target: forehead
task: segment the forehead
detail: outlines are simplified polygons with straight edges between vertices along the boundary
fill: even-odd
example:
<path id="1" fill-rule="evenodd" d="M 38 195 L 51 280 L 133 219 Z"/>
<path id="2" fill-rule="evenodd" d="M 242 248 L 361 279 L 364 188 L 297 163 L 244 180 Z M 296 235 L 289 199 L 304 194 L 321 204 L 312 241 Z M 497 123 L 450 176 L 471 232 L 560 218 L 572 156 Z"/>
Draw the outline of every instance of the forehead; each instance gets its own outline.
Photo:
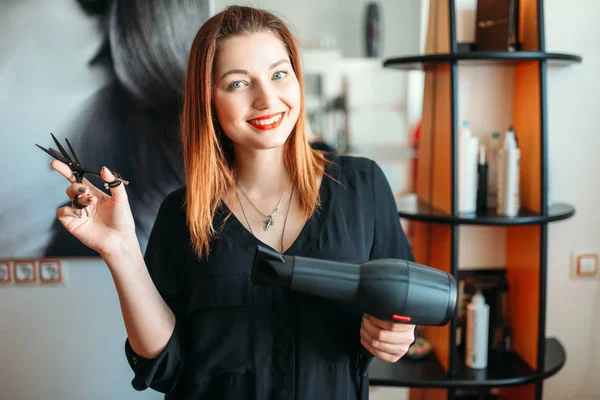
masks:
<path id="1" fill-rule="evenodd" d="M 244 69 L 250 72 L 268 69 L 271 64 L 282 59 L 289 59 L 288 51 L 284 43 L 279 36 L 272 32 L 268 31 L 264 31 L 245 35 L 241 35 L 228 38 L 221 42 L 216 57 L 215 69 L 217 74 L 224 73 L 232 69 Z"/>

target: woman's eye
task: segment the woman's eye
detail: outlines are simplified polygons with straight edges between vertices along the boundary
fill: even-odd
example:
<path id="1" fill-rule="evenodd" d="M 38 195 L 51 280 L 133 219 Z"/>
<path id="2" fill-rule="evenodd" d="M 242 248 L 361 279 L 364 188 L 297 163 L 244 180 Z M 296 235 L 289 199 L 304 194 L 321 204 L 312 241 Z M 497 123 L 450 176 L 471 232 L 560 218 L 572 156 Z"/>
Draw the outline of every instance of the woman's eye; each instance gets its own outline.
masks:
<path id="1" fill-rule="evenodd" d="M 288 73 L 289 72 L 285 71 L 281 70 L 283 71 L 279 71 L 274 74 L 273 77 L 274 80 L 279 80 L 285 77 Z"/>
<path id="2" fill-rule="evenodd" d="M 245 84 L 241 81 L 235 81 L 228 85 L 228 89 L 232 90 L 233 89 L 238 89 L 243 87 L 244 85 Z"/>

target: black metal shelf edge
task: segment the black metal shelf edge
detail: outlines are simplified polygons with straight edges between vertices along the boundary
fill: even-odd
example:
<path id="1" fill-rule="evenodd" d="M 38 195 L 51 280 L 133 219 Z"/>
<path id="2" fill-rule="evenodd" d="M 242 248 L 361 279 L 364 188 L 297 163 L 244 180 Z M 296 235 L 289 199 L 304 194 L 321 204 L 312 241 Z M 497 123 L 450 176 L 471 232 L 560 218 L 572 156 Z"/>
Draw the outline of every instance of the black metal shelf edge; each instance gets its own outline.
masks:
<path id="1" fill-rule="evenodd" d="M 573 54 L 536 51 L 493 52 L 487 51 L 471 51 L 473 52 L 444 53 L 420 55 L 392 58 L 384 60 L 383 66 L 387 68 L 414 70 L 423 70 L 442 63 L 458 62 L 479 63 L 483 62 L 488 63 L 496 63 L 500 62 L 509 63 L 514 63 L 530 61 L 547 61 L 555 63 L 565 63 L 567 64 L 580 63 L 583 57 Z"/>
<path id="2" fill-rule="evenodd" d="M 470 369 L 461 361 L 454 376 L 450 378 L 433 355 L 425 360 L 415 361 L 401 359 L 395 363 L 387 363 L 374 358 L 369 371 L 370 385 L 377 386 L 436 388 L 474 388 L 516 386 L 532 383 L 546 379 L 556 373 L 564 366 L 566 359 L 566 353 L 560 342 L 554 338 L 547 338 L 545 342 L 545 364 L 542 371 L 533 371 L 516 353 L 508 353 L 501 357 L 490 354 L 487 368 L 478 370 Z"/>
<path id="3" fill-rule="evenodd" d="M 545 223 L 558 221 L 570 218 L 575 214 L 575 209 L 572 205 L 558 203 L 550 206 L 547 215 L 536 213 L 526 209 L 521 209 L 518 215 L 514 217 L 509 217 L 497 214 L 494 210 L 489 210 L 484 214 L 479 215 L 475 214 L 460 214 L 456 216 L 448 214 L 425 203 L 419 202 L 413 207 L 402 204 L 402 199 L 397 199 L 398 212 L 400 217 L 410 220 L 433 223 L 469 225 L 494 225 L 499 226 L 526 225 Z"/>

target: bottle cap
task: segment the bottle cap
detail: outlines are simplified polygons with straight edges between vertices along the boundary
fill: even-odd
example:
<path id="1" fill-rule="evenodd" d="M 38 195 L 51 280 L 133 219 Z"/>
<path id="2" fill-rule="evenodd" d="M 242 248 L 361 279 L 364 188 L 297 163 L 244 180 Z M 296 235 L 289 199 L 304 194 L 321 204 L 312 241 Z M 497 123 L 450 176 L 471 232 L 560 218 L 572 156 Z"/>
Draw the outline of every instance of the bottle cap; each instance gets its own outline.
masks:
<path id="1" fill-rule="evenodd" d="M 480 306 L 485 305 L 485 299 L 480 290 L 479 288 L 476 293 L 472 298 L 471 303 L 476 306 Z"/>
<path id="2" fill-rule="evenodd" d="M 508 132 L 507 130 L 504 140 L 504 148 L 516 148 L 516 141 L 515 136 L 513 131 L 509 130 Z"/>

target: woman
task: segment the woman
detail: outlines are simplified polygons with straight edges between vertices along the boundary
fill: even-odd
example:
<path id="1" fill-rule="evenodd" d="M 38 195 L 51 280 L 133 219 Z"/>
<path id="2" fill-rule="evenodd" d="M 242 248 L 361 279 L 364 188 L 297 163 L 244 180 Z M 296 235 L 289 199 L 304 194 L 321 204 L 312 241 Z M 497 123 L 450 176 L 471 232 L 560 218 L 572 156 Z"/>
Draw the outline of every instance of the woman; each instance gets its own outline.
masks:
<path id="1" fill-rule="evenodd" d="M 413 341 L 414 325 L 393 324 L 363 315 L 348 304 L 312 297 L 277 288 L 253 287 L 248 279 L 256 246 L 263 243 L 285 254 L 353 262 L 387 257 L 413 259 L 401 228 L 391 190 L 382 171 L 374 162 L 364 159 L 326 155 L 311 149 L 305 137 L 300 54 L 289 30 L 280 19 L 264 11 L 238 6 L 229 8 L 208 20 L 197 34 L 190 50 L 181 123 L 187 186 L 170 194 L 161 205 L 144 258 L 139 247 L 124 185 L 114 186 L 109 197 L 88 183 L 69 185 L 67 196 L 86 206 L 89 216 L 79 208 L 63 207 L 57 213 L 60 222 L 78 239 L 101 254 L 112 273 L 119 296 L 127 332 L 126 353 L 135 374 L 132 385 L 140 391 L 149 387 L 167 394 L 168 399 L 341 399 L 366 398 L 367 385 L 360 394 L 360 376 L 355 364 L 362 345 L 375 356 L 390 363 L 399 360 Z M 53 167 L 73 183 L 74 178 L 66 166 L 55 160 Z M 103 167 L 102 178 L 109 183 L 115 180 L 111 172 Z"/>

